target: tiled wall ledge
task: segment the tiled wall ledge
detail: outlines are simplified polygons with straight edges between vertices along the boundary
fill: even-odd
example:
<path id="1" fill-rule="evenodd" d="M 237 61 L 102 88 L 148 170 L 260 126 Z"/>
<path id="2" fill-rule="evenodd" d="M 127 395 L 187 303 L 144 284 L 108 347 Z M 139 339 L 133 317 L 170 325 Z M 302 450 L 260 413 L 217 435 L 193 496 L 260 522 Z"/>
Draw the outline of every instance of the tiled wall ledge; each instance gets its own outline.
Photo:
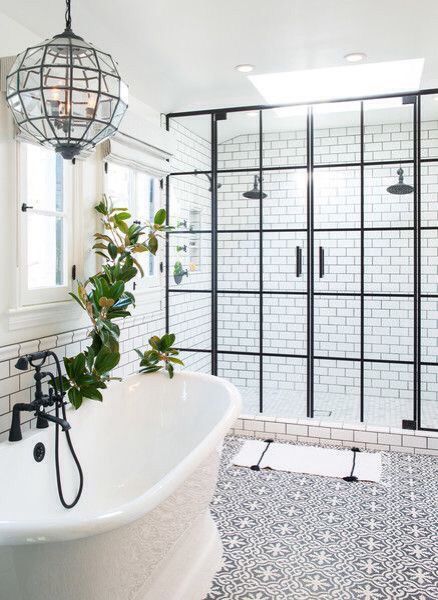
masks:
<path id="1" fill-rule="evenodd" d="M 293 419 L 277 418 L 264 416 L 242 415 L 236 422 L 230 433 L 235 436 L 258 438 L 269 438 L 278 440 L 311 444 L 353 447 L 370 450 L 391 451 L 423 454 L 438 455 L 438 433 L 425 431 L 413 431 L 389 427 L 369 426 L 362 424 L 317 421 L 313 419 Z"/>

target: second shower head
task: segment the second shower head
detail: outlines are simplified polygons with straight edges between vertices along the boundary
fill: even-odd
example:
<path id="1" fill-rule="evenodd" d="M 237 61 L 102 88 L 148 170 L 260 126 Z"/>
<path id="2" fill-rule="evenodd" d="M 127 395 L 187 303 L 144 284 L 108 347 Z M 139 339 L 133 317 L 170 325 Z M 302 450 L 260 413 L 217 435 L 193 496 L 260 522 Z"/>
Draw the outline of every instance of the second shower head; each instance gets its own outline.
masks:
<path id="1" fill-rule="evenodd" d="M 403 195 L 412 193 L 415 189 L 411 185 L 404 183 L 404 170 L 400 167 L 397 172 L 399 179 L 397 184 L 392 185 L 387 188 L 387 192 L 391 194 L 399 195 Z"/>

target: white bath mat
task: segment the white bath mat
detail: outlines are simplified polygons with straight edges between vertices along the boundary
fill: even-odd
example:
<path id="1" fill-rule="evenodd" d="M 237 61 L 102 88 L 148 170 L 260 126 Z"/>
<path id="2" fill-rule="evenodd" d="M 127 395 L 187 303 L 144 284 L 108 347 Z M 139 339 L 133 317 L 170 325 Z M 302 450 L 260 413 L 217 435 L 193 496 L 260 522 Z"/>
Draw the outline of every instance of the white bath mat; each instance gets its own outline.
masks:
<path id="1" fill-rule="evenodd" d="M 276 443 L 269 441 L 250 440 L 245 442 L 240 450 L 233 460 L 233 465 L 248 467 L 257 470 L 268 468 L 275 470 L 326 476 L 346 479 L 346 481 L 361 481 L 380 482 L 382 466 L 380 453 L 371 453 L 363 452 L 357 449 L 348 449 L 342 450 L 327 448 Z"/>

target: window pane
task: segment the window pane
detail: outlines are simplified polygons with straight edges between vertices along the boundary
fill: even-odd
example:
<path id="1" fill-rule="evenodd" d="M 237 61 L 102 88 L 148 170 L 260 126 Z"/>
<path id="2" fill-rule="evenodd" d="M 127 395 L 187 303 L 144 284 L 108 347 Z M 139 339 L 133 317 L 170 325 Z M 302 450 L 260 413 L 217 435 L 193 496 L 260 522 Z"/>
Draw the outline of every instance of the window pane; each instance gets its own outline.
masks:
<path id="1" fill-rule="evenodd" d="M 65 285 L 66 279 L 66 260 L 64 226 L 63 219 L 53 216 L 40 215 L 36 213 L 28 213 L 28 241 L 27 246 L 28 268 L 28 288 L 32 289 Z"/>
<path id="2" fill-rule="evenodd" d="M 62 157 L 54 152 L 32 144 L 25 144 L 26 159 L 26 197 L 24 201 L 35 210 L 53 211 L 62 212 L 64 209 L 64 170 Z"/>
<path id="3" fill-rule="evenodd" d="M 142 222 L 153 222 L 156 209 L 158 205 L 158 194 L 159 184 L 157 179 L 143 172 L 136 172 L 136 196 L 135 207 L 131 208 L 133 218 Z M 145 275 L 153 276 L 155 272 L 155 257 L 150 253 L 143 253 L 136 256 L 143 268 Z"/>
<path id="4" fill-rule="evenodd" d="M 132 209 L 132 185 L 131 183 L 130 168 L 111 163 L 108 170 L 108 195 L 116 207 L 122 207 Z"/>

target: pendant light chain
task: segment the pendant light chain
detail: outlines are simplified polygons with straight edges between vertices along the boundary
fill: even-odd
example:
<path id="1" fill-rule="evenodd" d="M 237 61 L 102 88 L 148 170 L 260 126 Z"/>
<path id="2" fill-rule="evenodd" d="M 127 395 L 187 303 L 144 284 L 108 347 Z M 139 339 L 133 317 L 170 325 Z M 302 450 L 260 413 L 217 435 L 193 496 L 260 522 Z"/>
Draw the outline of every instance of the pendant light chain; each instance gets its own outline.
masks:
<path id="1" fill-rule="evenodd" d="M 72 19 L 71 18 L 71 0 L 66 0 L 66 10 L 65 14 L 66 28 L 67 30 L 71 30 Z"/>

